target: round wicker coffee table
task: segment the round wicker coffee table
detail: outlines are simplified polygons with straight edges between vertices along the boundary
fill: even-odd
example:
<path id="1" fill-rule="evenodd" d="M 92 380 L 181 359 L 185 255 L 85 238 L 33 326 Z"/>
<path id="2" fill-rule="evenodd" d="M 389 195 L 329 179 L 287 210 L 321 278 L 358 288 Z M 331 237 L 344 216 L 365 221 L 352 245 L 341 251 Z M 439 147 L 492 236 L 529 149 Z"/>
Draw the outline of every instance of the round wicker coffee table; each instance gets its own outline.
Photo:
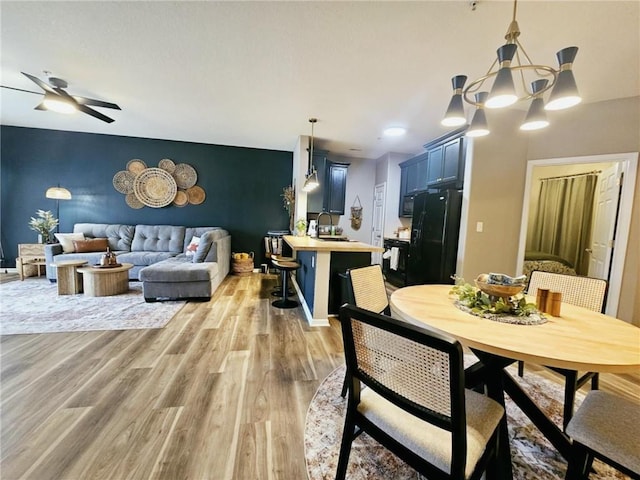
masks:
<path id="1" fill-rule="evenodd" d="M 118 266 L 114 267 L 91 266 L 77 269 L 83 275 L 84 293 L 85 295 L 94 297 L 115 295 L 125 293 L 129 290 L 129 285 L 128 270 L 134 267 L 132 263 L 124 263 Z"/>

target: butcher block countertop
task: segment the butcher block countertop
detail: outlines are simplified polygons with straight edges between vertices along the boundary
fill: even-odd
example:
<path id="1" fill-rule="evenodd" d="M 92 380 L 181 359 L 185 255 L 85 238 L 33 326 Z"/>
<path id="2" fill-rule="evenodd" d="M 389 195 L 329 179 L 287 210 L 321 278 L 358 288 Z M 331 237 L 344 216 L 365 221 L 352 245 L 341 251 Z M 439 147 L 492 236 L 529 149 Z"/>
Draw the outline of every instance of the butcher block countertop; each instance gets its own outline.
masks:
<path id="1" fill-rule="evenodd" d="M 290 235 L 286 235 L 282 238 L 293 250 L 300 251 L 336 252 L 384 252 L 383 248 L 357 241 L 342 241 L 320 240 L 307 236 L 300 237 Z"/>

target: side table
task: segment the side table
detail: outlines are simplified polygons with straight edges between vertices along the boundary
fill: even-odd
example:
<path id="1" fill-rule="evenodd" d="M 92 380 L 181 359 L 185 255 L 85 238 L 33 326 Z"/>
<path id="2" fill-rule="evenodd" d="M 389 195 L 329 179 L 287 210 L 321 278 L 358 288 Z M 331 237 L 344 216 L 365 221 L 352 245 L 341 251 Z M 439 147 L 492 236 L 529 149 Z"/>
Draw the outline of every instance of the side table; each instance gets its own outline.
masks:
<path id="1" fill-rule="evenodd" d="M 78 294 L 83 292 L 83 279 L 77 269 L 82 266 L 87 264 L 88 262 L 84 260 L 64 260 L 58 262 L 52 263 L 51 266 L 57 268 L 57 281 L 58 295 L 69 295 Z"/>
<path id="2" fill-rule="evenodd" d="M 45 253 L 45 244 L 35 244 L 18 244 L 18 255 L 16 259 L 16 268 L 19 274 L 20 280 L 24 280 L 25 275 L 25 271 L 30 266 L 35 266 L 39 278 L 41 274 L 41 266 L 46 266 Z"/>
<path id="3" fill-rule="evenodd" d="M 115 295 L 128 292 L 129 288 L 128 270 L 134 267 L 132 263 L 124 263 L 116 267 L 104 267 L 92 266 L 79 268 L 78 271 L 83 274 L 84 292 L 85 295 L 94 297 Z"/>

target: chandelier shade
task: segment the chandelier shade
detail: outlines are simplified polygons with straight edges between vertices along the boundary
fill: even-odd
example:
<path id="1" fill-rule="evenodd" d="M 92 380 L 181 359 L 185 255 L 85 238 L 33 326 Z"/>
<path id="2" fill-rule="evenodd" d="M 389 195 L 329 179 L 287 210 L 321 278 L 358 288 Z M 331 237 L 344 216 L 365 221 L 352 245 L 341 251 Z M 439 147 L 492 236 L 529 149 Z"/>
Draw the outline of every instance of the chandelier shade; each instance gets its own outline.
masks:
<path id="1" fill-rule="evenodd" d="M 459 75 L 452 78 L 452 84 L 454 93 L 451 99 L 444 118 L 441 122 L 442 125 L 447 126 L 460 126 L 466 124 L 466 118 L 463 105 L 462 92 L 468 76 Z"/>
<path id="2" fill-rule="evenodd" d="M 512 20 L 505 35 L 506 43 L 497 49 L 497 57 L 491 65 L 486 74 L 465 85 L 467 77 L 463 75 L 452 77 L 453 93 L 444 117 L 440 123 L 444 126 L 458 126 L 466 124 L 464 102 L 476 107 L 471 124 L 486 125 L 486 114 L 484 109 L 497 109 L 506 107 L 521 101 L 531 101 L 526 117 L 520 128 L 524 130 L 536 130 L 550 125 L 544 112 L 568 108 L 581 102 L 572 68 L 578 49 L 574 46 L 565 48 L 557 52 L 558 68 L 533 63 L 518 38 L 521 33 L 516 18 L 517 0 L 514 0 Z M 470 129 L 466 132 L 466 136 L 480 136 L 489 134 L 489 128 Z M 545 106 L 544 98 L 545 92 L 551 92 Z"/>
<path id="3" fill-rule="evenodd" d="M 488 135 L 490 132 L 484 109 L 484 103 L 489 95 L 488 92 L 480 92 L 475 94 L 475 99 L 477 106 L 477 108 L 475 112 L 471 123 L 465 135 L 469 137 L 479 137 Z"/>
<path id="4" fill-rule="evenodd" d="M 539 91 L 544 91 L 548 83 L 547 79 L 539 79 L 532 83 L 531 87 L 534 97 L 531 104 L 524 122 L 520 127 L 521 130 L 529 131 L 544 128 L 549 125 L 544 107 L 544 101 L 542 97 L 537 95 Z"/>

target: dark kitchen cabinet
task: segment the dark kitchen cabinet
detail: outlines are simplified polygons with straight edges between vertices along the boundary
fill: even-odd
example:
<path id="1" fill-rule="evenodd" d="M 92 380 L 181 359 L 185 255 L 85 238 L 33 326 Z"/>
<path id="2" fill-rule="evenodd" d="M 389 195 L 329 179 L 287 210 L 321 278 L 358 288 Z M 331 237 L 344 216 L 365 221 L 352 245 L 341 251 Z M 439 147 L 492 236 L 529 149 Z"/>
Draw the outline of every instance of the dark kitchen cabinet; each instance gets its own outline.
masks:
<path id="1" fill-rule="evenodd" d="M 314 303 L 316 267 L 316 252 L 310 251 L 299 251 L 297 254 L 297 258 L 302 267 L 295 271 L 296 281 L 310 310 L 313 311 Z"/>
<path id="2" fill-rule="evenodd" d="M 307 201 L 307 211 L 311 213 L 318 213 L 325 211 L 332 214 L 343 215 L 345 208 L 345 197 L 346 191 L 347 171 L 349 164 L 334 162 L 328 159 L 325 152 L 320 151 L 316 154 L 314 151 L 313 163 L 317 171 L 320 185 L 313 191 L 309 193 Z"/>
<path id="3" fill-rule="evenodd" d="M 428 150 L 429 157 L 428 161 L 427 182 L 428 187 L 453 185 L 455 187 L 460 187 L 456 184 L 462 181 L 462 177 L 464 173 L 464 159 L 462 155 L 464 148 L 464 137 L 460 137 L 449 141 L 445 144 L 436 146 Z"/>
<path id="4" fill-rule="evenodd" d="M 433 191 L 450 188 L 462 188 L 463 184 L 465 143 L 464 130 L 458 130 L 452 133 L 432 141 L 424 145 L 425 152 L 400 164 L 401 172 L 401 178 L 399 208 L 399 217 L 412 217 L 413 206 L 412 201 L 415 195 L 428 190 Z"/>

